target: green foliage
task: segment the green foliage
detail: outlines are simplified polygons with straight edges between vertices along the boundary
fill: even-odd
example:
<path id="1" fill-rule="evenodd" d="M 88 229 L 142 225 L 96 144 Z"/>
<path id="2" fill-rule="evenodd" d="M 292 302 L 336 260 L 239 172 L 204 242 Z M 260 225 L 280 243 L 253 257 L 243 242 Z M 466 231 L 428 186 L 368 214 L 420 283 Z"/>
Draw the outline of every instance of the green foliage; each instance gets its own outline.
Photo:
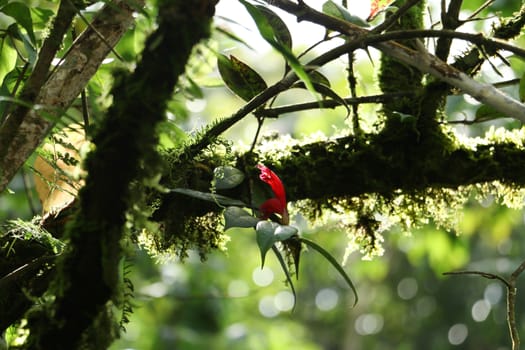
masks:
<path id="1" fill-rule="evenodd" d="M 346 21 L 359 26 L 364 27 L 369 27 L 370 25 L 365 21 L 359 17 L 350 14 L 347 9 L 336 3 L 330 0 L 324 3 L 322 8 L 323 12 L 327 14 Z"/>
<path id="2" fill-rule="evenodd" d="M 223 55 L 218 55 L 218 68 L 224 82 L 233 92 L 246 101 L 250 100 L 255 96 L 267 88 L 267 85 L 262 77 L 254 70 L 234 56 L 227 57 Z"/>
<path id="3" fill-rule="evenodd" d="M 266 221 L 259 221 L 256 226 L 256 237 L 257 243 L 260 249 L 261 257 L 261 267 L 264 267 L 265 258 L 267 253 L 274 245 L 277 242 L 288 240 L 288 239 L 297 234 L 298 230 L 291 226 L 283 226 L 278 224 L 274 222 Z"/>
<path id="4" fill-rule="evenodd" d="M 16 240 L 30 241 L 41 245 L 52 254 L 56 255 L 61 254 L 65 246 L 65 243 L 54 237 L 39 224 L 39 217 L 37 217 L 31 222 L 30 222 L 19 219 L 8 221 L 7 232 L 3 238 L 12 239 L 12 242 L 8 245 L 12 247 L 16 245 Z M 6 251 L 9 256 L 9 247 Z M 15 251 L 10 252 L 15 254 Z"/>
<path id="5" fill-rule="evenodd" d="M 15 49 L 9 44 L 5 38 L 4 38 L 1 43 L 0 69 L 0 81 L 3 82 L 7 74 L 15 67 L 17 58 L 17 54 Z"/>
<path id="6" fill-rule="evenodd" d="M 278 20 L 279 17 L 267 8 L 255 6 L 244 0 L 240 0 L 254 20 L 259 32 L 263 38 L 285 58 L 287 64 L 291 67 L 294 72 L 305 84 L 308 90 L 315 95 L 315 90 L 305 69 L 291 50 L 291 40 L 288 40 L 288 30 L 286 26 L 279 23 L 283 21 Z"/>

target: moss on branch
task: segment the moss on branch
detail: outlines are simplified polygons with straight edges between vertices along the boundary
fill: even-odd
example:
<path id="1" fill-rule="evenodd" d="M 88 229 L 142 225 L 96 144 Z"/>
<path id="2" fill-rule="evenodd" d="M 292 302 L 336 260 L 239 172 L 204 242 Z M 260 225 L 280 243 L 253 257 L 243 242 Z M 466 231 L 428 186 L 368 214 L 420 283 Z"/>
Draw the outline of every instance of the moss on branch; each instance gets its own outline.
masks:
<path id="1" fill-rule="evenodd" d="M 133 194 L 130 190 L 130 183 L 144 181 L 155 174 L 158 169 L 159 161 L 154 151 L 156 143 L 156 124 L 164 119 L 166 103 L 171 96 L 177 79 L 185 70 L 185 66 L 194 45 L 209 35 L 209 27 L 214 11 L 215 1 L 202 0 L 190 2 L 180 1 L 159 1 L 159 28 L 147 39 L 141 61 L 134 72 L 120 76 L 113 90 L 114 104 L 93 140 L 96 148 L 86 159 L 87 176 L 85 185 L 79 195 L 79 209 L 71 225 L 66 229 L 67 249 L 57 263 L 57 277 L 54 283 L 55 303 L 42 313 L 33 313 L 29 319 L 31 334 L 30 345 L 37 349 L 76 349 L 83 343 L 95 348 L 106 348 L 118 333 L 118 324 L 111 316 L 111 305 L 118 306 L 122 285 L 119 268 L 123 253 L 120 245 L 124 234 L 125 215 L 132 202 Z"/>

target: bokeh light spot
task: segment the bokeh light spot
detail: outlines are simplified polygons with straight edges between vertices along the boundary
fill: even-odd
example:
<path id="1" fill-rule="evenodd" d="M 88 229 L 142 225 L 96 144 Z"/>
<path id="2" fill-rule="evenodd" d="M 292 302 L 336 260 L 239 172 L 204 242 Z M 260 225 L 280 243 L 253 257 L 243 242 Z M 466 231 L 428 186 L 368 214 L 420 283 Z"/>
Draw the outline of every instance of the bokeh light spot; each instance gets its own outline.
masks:
<path id="1" fill-rule="evenodd" d="M 338 293 L 334 290 L 330 288 L 324 288 L 326 289 L 321 289 L 317 294 L 315 298 L 315 303 L 317 307 L 318 308 L 323 311 L 327 311 L 332 309 L 337 305 L 339 298 L 339 297 Z"/>
<path id="2" fill-rule="evenodd" d="M 249 289 L 248 284 L 241 280 L 233 280 L 229 283 L 228 288 L 228 295 L 231 297 L 243 297 L 247 296 L 249 292 Z"/>
<path id="3" fill-rule="evenodd" d="M 288 291 L 280 291 L 274 298 L 274 303 L 276 308 L 280 311 L 288 311 L 292 309 L 294 304 L 294 297 L 292 293 Z"/>
<path id="4" fill-rule="evenodd" d="M 355 322 L 355 329 L 358 334 L 363 335 L 370 335 L 379 333 L 382 329 L 384 324 L 384 320 L 382 316 L 378 314 L 368 313 L 370 314 L 363 314 L 358 317 Z"/>
<path id="5" fill-rule="evenodd" d="M 449 329 L 448 334 L 448 339 L 450 344 L 455 345 L 461 345 L 466 339 L 468 335 L 468 329 L 466 325 L 464 324 L 455 324 Z"/>
<path id="6" fill-rule="evenodd" d="M 262 287 L 267 286 L 272 283 L 274 278 L 274 274 L 272 270 L 271 269 L 267 267 L 261 268 L 258 267 L 254 269 L 252 274 L 252 278 L 255 284 Z"/>
<path id="7" fill-rule="evenodd" d="M 409 300 L 415 297 L 418 291 L 418 284 L 416 280 L 416 279 L 409 277 L 410 278 L 405 278 L 401 280 L 398 284 L 397 289 L 398 294 L 400 298 L 405 300 Z"/>
<path id="8" fill-rule="evenodd" d="M 495 305 L 499 303 L 503 295 L 503 290 L 501 285 L 497 283 L 492 283 L 488 285 L 487 286 L 484 291 L 484 297 L 491 305 Z"/>
<path id="9" fill-rule="evenodd" d="M 266 296 L 259 300 L 259 311 L 263 316 L 268 318 L 272 318 L 278 315 L 279 314 L 279 310 L 275 307 L 274 302 L 274 298 L 270 296 Z"/>
<path id="10" fill-rule="evenodd" d="M 488 316 L 491 310 L 491 305 L 486 299 L 482 299 L 477 301 L 476 301 L 473 306 L 471 311 L 472 317 L 476 322 L 483 322 Z"/>

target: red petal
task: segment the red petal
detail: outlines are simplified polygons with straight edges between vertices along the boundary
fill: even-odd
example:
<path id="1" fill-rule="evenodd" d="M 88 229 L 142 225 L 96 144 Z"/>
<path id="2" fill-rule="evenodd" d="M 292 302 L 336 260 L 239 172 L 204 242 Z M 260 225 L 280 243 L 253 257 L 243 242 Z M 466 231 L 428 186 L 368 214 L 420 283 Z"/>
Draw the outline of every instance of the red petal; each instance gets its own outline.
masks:
<path id="1" fill-rule="evenodd" d="M 286 196 L 284 186 L 282 182 L 276 174 L 271 170 L 262 164 L 258 164 L 257 167 L 261 172 L 260 176 L 259 176 L 261 180 L 270 185 L 270 186 L 276 197 L 280 202 L 283 209 L 286 207 Z"/>
<path id="2" fill-rule="evenodd" d="M 277 198 L 271 198 L 264 202 L 259 208 L 262 214 L 262 219 L 268 219 L 271 215 L 275 213 L 283 216 L 284 208 L 281 203 Z"/>

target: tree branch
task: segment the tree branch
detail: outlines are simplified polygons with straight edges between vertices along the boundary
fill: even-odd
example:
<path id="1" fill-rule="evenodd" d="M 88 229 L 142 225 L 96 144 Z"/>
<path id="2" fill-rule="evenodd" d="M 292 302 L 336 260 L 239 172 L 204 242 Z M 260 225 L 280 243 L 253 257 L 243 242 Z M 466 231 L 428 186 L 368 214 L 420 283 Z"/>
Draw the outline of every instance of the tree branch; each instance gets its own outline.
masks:
<path id="1" fill-rule="evenodd" d="M 40 107 L 33 107 L 24 114 L 21 122 L 17 128 L 6 124 L 1 127 L 0 135 L 9 135 L 10 142 L 0 151 L 4 156 L 0 158 L 0 192 L 3 192 L 14 175 L 43 140 L 56 121 L 72 103 L 95 73 L 102 62 L 129 27 L 133 21 L 133 13 L 136 7 L 131 7 L 126 0 L 117 0 L 106 5 L 92 23 L 76 40 L 62 63 L 49 78 L 40 90 L 34 102 Z M 144 2 L 137 0 L 136 5 Z M 105 42 L 101 39 L 100 34 L 105 38 Z M 96 28 L 96 32 L 91 28 Z"/>
<path id="2" fill-rule="evenodd" d="M 310 102 L 276 107 L 257 109 L 254 114 L 270 118 L 275 118 L 282 114 L 322 108 L 331 108 L 331 109 L 342 106 L 341 102 L 334 100 L 327 100 L 322 102 L 321 106 L 319 102 Z M 355 105 L 373 103 L 381 103 L 397 99 L 401 97 L 414 96 L 413 92 L 408 91 L 406 92 L 402 92 L 385 94 L 346 98 L 343 100 L 349 105 Z"/>
<path id="3" fill-rule="evenodd" d="M 489 47 L 493 50 L 505 50 L 513 53 L 521 57 L 525 57 L 525 49 L 510 44 L 501 40 L 495 39 L 487 38 L 482 34 L 476 34 L 461 32 L 450 30 L 428 30 L 409 30 L 393 31 L 377 35 L 378 40 L 371 38 L 368 39 L 370 43 L 383 42 L 394 40 L 436 37 L 440 38 L 457 39 L 465 40 L 482 47 Z"/>
<path id="4" fill-rule="evenodd" d="M 466 74 L 440 60 L 422 48 L 418 50 L 413 50 L 394 42 L 379 42 L 372 45 L 384 53 L 408 65 L 415 67 L 423 73 L 427 73 L 463 91 L 479 101 L 510 117 L 525 122 L 525 105 L 518 101 L 506 95 L 489 84 L 481 83 L 474 80 Z M 297 4 L 288 0 L 265 0 L 270 4 L 297 16 L 298 20 L 306 20 L 323 26 L 328 29 L 338 31 L 352 39 L 359 40 L 364 43 L 370 32 L 363 28 L 317 11 L 309 7 L 302 2 Z"/>
<path id="5" fill-rule="evenodd" d="M 34 68 L 23 88 L 19 98 L 27 104 L 18 104 L 15 109 L 6 119 L 2 124 L 0 128 L 0 159 L 3 159 L 8 151 L 9 146 L 15 137 L 17 131 L 29 109 L 28 104 L 33 104 L 40 90 L 48 77 L 49 71 L 52 61 L 62 44 L 62 39 L 69 28 L 77 11 L 74 5 L 68 0 L 61 1 L 55 18 L 53 22 L 52 29 L 49 36 L 45 39 Z"/>
<path id="6" fill-rule="evenodd" d="M 505 285 L 507 292 L 507 298 L 506 302 L 507 306 L 507 322 L 512 344 L 512 350 L 519 350 L 520 346 L 520 340 L 519 333 L 515 318 L 516 314 L 515 307 L 516 309 L 516 302 L 517 290 L 516 285 L 518 277 L 525 269 L 525 261 L 523 261 L 513 272 L 508 280 L 498 275 L 480 271 L 465 271 L 447 272 L 443 275 L 479 275 L 488 279 L 496 279 Z"/>
<path id="7" fill-rule="evenodd" d="M 390 197 L 399 191 L 410 193 L 429 188 L 446 188 L 455 189 L 465 186 L 497 181 L 518 186 L 525 186 L 525 179 L 520 174 L 525 173 L 525 161 L 517 161 L 525 157 L 525 151 L 518 145 L 502 143 L 498 144 L 480 145 L 474 150 L 459 148 L 446 150 L 437 147 L 436 141 L 426 140 L 427 145 L 419 142 L 408 124 L 405 129 L 395 131 L 401 136 L 391 135 L 367 136 L 363 142 L 351 137 L 346 137 L 329 141 L 294 146 L 281 158 L 263 159 L 266 165 L 273 168 L 286 185 L 289 200 L 309 199 L 318 200 L 337 197 L 352 197 L 370 193 L 377 193 Z"/>
<path id="8" fill-rule="evenodd" d="M 33 323 L 30 331 L 37 348 L 61 350 L 83 348 L 82 342 L 86 342 L 89 348 L 106 348 L 116 335 L 102 326 L 114 322 L 107 312 L 107 308 L 112 305 L 119 306 L 119 292 L 122 285 L 119 264 L 123 256 L 121 245 L 125 231 L 126 213 L 132 203 L 130 186 L 132 182 L 140 183 L 153 176 L 158 168 L 158 159 L 155 153 L 157 124 L 164 120 L 166 106 L 180 75 L 184 74 L 187 61 L 195 44 L 210 35 L 210 25 L 215 6 L 216 0 L 204 0 L 194 1 L 179 0 L 159 2 L 158 28 L 147 38 L 141 59 L 133 73 L 117 78 L 112 91 L 114 102 L 93 140 L 96 146 L 86 159 L 87 176 L 85 185 L 79 193 L 79 210 L 66 230 L 66 239 L 69 243 L 64 253 L 57 261 L 56 297 L 50 311 L 43 315 L 49 322 Z M 94 326 L 93 334 L 85 332 Z"/>

